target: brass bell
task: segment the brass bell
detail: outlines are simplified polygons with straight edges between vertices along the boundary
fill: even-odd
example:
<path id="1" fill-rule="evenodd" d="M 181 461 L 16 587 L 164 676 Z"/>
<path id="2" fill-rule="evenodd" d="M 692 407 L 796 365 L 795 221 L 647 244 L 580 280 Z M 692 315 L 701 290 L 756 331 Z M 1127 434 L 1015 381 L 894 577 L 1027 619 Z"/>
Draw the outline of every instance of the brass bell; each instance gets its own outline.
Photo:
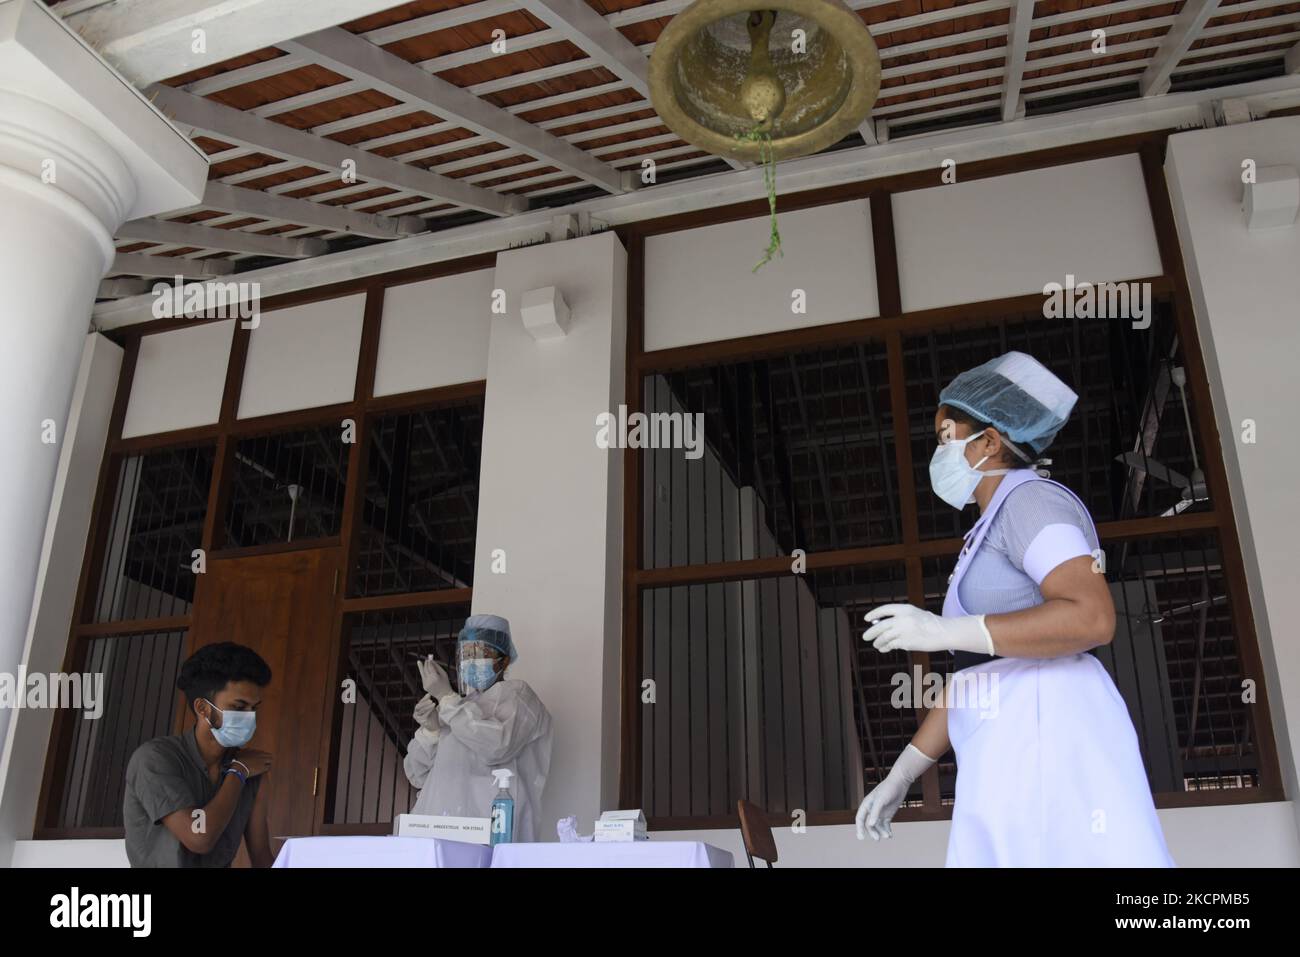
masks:
<path id="1" fill-rule="evenodd" d="M 878 97 L 882 68 L 876 46 L 863 21 L 840 0 L 698 0 L 669 22 L 656 43 L 648 70 L 653 105 L 666 125 L 686 141 L 716 155 L 752 162 L 813 154 L 839 141 L 862 125 Z"/>

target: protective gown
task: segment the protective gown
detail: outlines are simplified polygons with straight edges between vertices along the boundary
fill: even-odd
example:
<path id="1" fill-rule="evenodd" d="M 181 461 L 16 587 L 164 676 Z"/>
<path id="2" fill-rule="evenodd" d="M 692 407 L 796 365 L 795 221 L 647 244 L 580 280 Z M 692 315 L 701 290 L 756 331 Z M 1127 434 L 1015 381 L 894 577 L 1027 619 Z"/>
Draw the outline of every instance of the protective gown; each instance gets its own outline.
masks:
<path id="1" fill-rule="evenodd" d="M 498 789 L 490 771 L 504 767 L 512 771 L 511 790 L 516 804 L 514 842 L 536 841 L 541 799 L 549 769 L 552 741 L 551 716 L 534 691 L 523 680 L 498 680 L 485 691 L 462 696 L 450 693 L 438 701 L 438 731 L 430 733 L 423 729 L 410 741 L 403 767 L 412 785 L 422 789 L 411 813 L 486 818 Z"/>

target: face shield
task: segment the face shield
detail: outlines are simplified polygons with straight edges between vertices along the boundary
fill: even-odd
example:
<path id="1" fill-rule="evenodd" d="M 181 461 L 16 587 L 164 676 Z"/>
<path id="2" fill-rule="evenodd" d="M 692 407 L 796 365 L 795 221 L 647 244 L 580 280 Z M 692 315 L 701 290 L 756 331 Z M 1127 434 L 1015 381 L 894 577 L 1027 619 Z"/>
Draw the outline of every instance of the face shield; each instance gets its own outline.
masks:
<path id="1" fill-rule="evenodd" d="M 467 694 L 473 691 L 485 691 L 497 681 L 507 664 L 506 659 L 497 651 L 484 643 L 471 641 L 459 644 L 457 654 L 457 675 L 461 694 Z"/>
<path id="2" fill-rule="evenodd" d="M 462 695 L 474 691 L 484 691 L 497 681 L 509 663 L 514 660 L 513 646 L 508 627 L 486 627 L 473 623 L 475 619 L 470 619 L 460 633 L 457 644 L 455 662 L 458 680 Z"/>

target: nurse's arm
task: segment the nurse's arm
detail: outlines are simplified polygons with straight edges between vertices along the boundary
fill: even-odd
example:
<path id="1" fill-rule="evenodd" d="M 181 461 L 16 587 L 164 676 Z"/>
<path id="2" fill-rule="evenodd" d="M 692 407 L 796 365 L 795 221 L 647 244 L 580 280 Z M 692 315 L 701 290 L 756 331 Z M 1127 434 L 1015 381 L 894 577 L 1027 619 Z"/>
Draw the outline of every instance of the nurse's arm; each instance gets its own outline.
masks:
<path id="1" fill-rule="evenodd" d="M 1071 655 L 1110 643 L 1114 636 L 1116 617 L 1112 596 L 1104 575 L 1095 571 L 1093 557 L 1084 555 L 1069 559 L 1053 568 L 1039 585 L 1044 600 L 1042 604 L 1016 612 L 986 615 L 985 620 L 997 654 L 1004 657 L 1047 658 Z"/>
<path id="2" fill-rule="evenodd" d="M 946 713 L 943 703 L 944 696 L 940 696 L 940 702 L 934 707 L 928 710 L 910 743 L 928 757 L 935 759 L 941 758 L 950 748 Z"/>

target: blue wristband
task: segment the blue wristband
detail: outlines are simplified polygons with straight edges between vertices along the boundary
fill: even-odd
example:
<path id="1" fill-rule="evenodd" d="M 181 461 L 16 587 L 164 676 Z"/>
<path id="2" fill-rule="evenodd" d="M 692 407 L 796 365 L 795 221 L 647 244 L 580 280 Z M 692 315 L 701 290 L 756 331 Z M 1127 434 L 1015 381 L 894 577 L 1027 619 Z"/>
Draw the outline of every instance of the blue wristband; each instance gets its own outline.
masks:
<path id="1" fill-rule="evenodd" d="M 228 766 L 223 771 L 222 776 L 223 782 L 227 774 L 234 774 L 239 778 L 241 785 L 245 785 L 247 780 L 246 776 L 234 767 Z"/>

